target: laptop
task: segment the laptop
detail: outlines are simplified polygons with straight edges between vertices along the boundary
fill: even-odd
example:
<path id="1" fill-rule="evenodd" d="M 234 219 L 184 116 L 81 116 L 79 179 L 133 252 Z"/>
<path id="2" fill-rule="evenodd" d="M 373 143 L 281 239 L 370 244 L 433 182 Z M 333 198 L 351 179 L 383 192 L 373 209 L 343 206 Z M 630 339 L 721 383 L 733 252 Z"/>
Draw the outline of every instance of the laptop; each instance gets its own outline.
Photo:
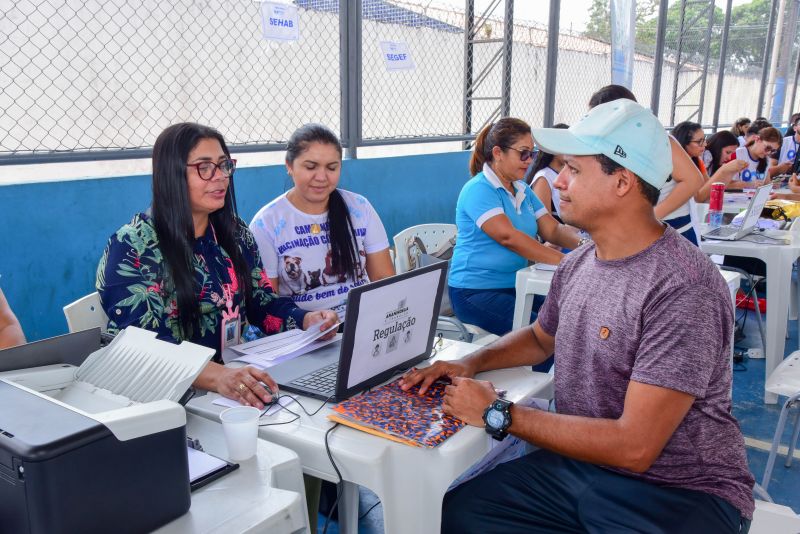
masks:
<path id="1" fill-rule="evenodd" d="M 354 288 L 348 292 L 343 334 L 341 340 L 304 355 L 278 364 L 267 370 L 282 390 L 333 402 L 338 402 L 381 383 L 430 357 L 433 345 L 439 311 L 445 286 L 447 262 L 442 261 L 408 272 Z"/>
<path id="2" fill-rule="evenodd" d="M 717 240 L 727 240 L 731 241 L 741 239 L 751 233 L 757 226 L 759 218 L 772 190 L 772 185 L 769 184 L 759 187 L 754 195 L 751 199 L 742 221 L 741 226 L 728 225 L 724 225 L 703 234 L 702 238 Z"/>

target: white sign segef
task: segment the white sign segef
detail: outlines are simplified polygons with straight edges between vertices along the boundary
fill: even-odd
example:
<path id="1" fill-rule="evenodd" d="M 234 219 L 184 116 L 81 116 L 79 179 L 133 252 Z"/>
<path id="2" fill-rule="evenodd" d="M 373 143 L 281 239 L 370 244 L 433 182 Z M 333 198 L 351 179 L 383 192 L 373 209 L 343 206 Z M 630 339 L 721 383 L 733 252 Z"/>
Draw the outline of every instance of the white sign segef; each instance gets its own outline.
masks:
<path id="1" fill-rule="evenodd" d="M 264 1 L 261 5 L 262 26 L 263 38 L 267 40 L 285 41 L 295 41 L 299 40 L 298 10 L 297 6 L 274 2 Z"/>
<path id="2" fill-rule="evenodd" d="M 415 64 L 408 49 L 408 45 L 404 42 L 384 41 L 380 41 L 379 44 L 386 67 L 388 71 L 405 70 L 415 70 Z"/>

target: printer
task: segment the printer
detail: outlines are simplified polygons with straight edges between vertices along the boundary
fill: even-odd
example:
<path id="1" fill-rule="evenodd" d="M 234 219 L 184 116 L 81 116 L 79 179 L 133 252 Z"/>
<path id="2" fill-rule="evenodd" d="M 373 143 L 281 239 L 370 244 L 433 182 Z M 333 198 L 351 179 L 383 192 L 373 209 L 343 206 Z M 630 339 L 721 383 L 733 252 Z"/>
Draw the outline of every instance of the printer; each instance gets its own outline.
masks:
<path id="1" fill-rule="evenodd" d="M 101 347 L 99 328 L 0 351 L 0 532 L 35 533 L 148 532 L 189 511 L 190 502 L 185 411 L 179 402 L 213 355 L 213 349 L 186 342 L 177 345 L 156 339 L 153 332 L 130 327 L 119 333 L 108 346 Z"/>

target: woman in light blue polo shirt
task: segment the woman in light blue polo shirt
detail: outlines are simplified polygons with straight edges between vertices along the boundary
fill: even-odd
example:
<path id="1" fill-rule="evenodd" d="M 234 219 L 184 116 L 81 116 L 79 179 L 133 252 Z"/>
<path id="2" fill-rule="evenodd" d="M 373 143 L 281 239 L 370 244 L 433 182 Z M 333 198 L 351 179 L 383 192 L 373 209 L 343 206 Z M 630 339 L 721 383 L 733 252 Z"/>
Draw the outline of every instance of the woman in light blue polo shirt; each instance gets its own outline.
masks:
<path id="1" fill-rule="evenodd" d="M 470 163 L 472 177 L 462 189 L 456 207 L 457 236 L 449 277 L 449 293 L 456 316 L 466 323 L 476 325 L 500 336 L 511 330 L 515 298 L 515 273 L 530 261 L 558 264 L 564 254 L 535 240 L 537 235 L 548 242 L 571 249 L 580 245 L 580 239 L 575 230 L 558 223 L 523 180 L 532 155 L 533 142 L 530 126 L 520 119 L 504 118 L 482 129 L 477 138 Z"/>

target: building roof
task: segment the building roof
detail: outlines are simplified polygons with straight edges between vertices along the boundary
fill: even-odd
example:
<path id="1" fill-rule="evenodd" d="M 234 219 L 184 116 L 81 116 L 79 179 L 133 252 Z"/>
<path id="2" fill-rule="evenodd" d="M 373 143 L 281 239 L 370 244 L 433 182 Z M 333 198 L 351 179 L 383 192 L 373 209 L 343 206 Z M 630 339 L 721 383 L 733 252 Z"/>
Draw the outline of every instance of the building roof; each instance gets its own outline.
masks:
<path id="1" fill-rule="evenodd" d="M 428 28 L 451 33 L 463 33 L 463 29 L 428 16 L 396 5 L 384 0 L 362 0 L 362 18 L 383 23 L 397 24 L 417 28 Z M 297 6 L 304 9 L 334 13 L 339 13 L 339 0 L 293 0 Z"/>

